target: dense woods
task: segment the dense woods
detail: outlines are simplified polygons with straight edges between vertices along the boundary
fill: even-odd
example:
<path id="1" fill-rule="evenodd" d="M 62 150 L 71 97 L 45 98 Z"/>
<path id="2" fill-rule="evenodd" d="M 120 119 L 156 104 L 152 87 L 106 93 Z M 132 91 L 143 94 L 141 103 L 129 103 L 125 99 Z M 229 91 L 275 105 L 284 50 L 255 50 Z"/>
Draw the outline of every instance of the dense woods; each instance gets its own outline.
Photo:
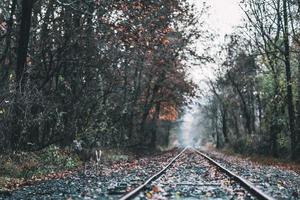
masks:
<path id="1" fill-rule="evenodd" d="M 207 55 L 198 55 L 194 47 L 197 41 L 209 41 L 207 29 L 204 25 L 207 8 L 204 3 L 201 11 L 197 11 L 187 0 L 125 1 L 70 0 L 66 1 L 52 0 L 1 0 L 0 5 L 0 150 L 39 150 L 52 144 L 69 145 L 75 140 L 81 140 L 86 147 L 100 146 L 104 147 L 155 146 L 159 136 L 157 131 L 160 121 L 176 120 L 190 97 L 195 96 L 197 87 L 188 76 L 188 66 L 195 61 L 211 61 Z M 213 139 L 218 148 L 229 147 L 239 152 L 252 152 L 271 155 L 275 157 L 290 155 L 293 159 L 298 157 L 300 150 L 300 19 L 300 5 L 298 1 L 286 0 L 244 0 L 240 5 L 246 15 L 243 24 L 232 34 L 226 37 L 226 44 L 215 58 L 216 63 L 220 63 L 215 78 L 211 78 L 207 83 L 210 89 L 209 94 L 205 93 L 205 103 L 201 110 L 201 119 L 206 125 L 206 131 Z"/>
<path id="2" fill-rule="evenodd" d="M 238 28 L 235 33 L 227 37 L 227 44 L 222 51 L 226 58 L 219 67 L 217 79 L 209 82 L 211 93 L 209 103 L 205 106 L 206 114 L 210 122 L 210 133 L 214 137 L 218 147 L 229 146 L 240 152 L 255 152 L 261 154 L 273 155 L 274 157 L 290 155 L 292 159 L 299 159 L 300 147 L 300 55 L 299 37 L 300 7 L 299 1 L 285 0 L 245 0 L 240 4 L 245 14 L 244 26 Z"/>
<path id="3" fill-rule="evenodd" d="M 0 0 L 0 199 L 300 199 L 300 0 Z"/>
<path id="4" fill-rule="evenodd" d="M 83 140 L 86 146 L 111 146 L 154 145 L 156 140 L 156 130 L 157 122 L 160 118 L 169 119 L 177 115 L 180 108 L 185 102 L 185 97 L 194 95 L 195 85 L 187 78 L 185 61 L 189 58 L 199 58 L 189 46 L 197 38 L 202 37 L 203 30 L 197 25 L 205 9 L 195 17 L 193 7 L 184 0 L 150 1 L 126 1 L 70 0 L 66 1 L 54 0 L 1 0 L 0 6 L 0 150 L 36 150 L 53 144 L 68 145 L 75 139 Z"/>

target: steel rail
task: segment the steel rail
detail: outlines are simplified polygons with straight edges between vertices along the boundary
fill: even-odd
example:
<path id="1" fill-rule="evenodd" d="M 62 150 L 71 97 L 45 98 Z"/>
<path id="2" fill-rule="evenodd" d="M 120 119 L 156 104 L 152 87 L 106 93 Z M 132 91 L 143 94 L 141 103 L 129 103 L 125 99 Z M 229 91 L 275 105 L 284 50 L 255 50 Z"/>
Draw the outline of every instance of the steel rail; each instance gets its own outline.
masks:
<path id="1" fill-rule="evenodd" d="M 184 149 L 176 156 L 160 171 L 154 175 L 152 176 L 141 185 L 135 189 L 128 193 L 119 200 L 124 200 L 131 199 L 139 194 L 148 184 L 154 180 L 155 180 L 161 176 L 177 159 L 189 148 L 187 147 Z"/>
<path id="2" fill-rule="evenodd" d="M 205 154 L 194 148 L 192 148 L 193 150 L 202 156 L 216 166 L 222 171 L 232 178 L 234 179 L 248 190 L 251 194 L 260 199 L 265 200 L 275 200 L 274 198 L 266 194 L 262 191 L 256 187 L 251 183 L 245 179 L 228 169 L 227 169 L 216 161 Z"/>
<path id="3" fill-rule="evenodd" d="M 227 169 L 219 163 L 207 155 L 192 147 L 187 147 L 184 149 L 176 156 L 160 171 L 148 179 L 141 185 L 125 195 L 125 196 L 121 197 L 120 200 L 124 200 L 131 199 L 137 196 L 148 184 L 157 179 L 178 159 L 187 149 L 191 149 L 195 152 L 199 154 L 206 159 L 211 163 L 216 166 L 223 172 L 235 180 L 254 196 L 258 198 L 258 199 L 267 200 L 275 200 L 274 198 L 266 194 L 251 183 L 245 179 L 228 169 Z"/>

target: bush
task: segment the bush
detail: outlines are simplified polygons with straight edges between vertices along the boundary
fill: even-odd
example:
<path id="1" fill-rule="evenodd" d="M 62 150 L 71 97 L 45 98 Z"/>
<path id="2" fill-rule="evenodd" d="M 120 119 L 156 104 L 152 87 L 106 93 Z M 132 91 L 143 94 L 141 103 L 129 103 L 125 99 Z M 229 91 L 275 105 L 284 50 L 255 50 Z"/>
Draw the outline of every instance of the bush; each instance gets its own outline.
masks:
<path id="1" fill-rule="evenodd" d="M 40 162 L 51 167 L 54 166 L 57 168 L 62 168 L 60 169 L 66 168 L 68 169 L 73 168 L 79 165 L 80 163 L 78 156 L 71 153 L 71 151 L 67 149 L 61 149 L 58 147 L 54 145 L 51 145 L 51 146 L 44 150 L 43 149 L 43 153 L 40 156 Z"/>
<path id="2" fill-rule="evenodd" d="M 231 143 L 234 152 L 244 154 L 258 154 L 265 155 L 270 153 L 270 150 L 267 138 L 263 136 L 257 135 L 246 135 L 246 136 L 238 138 Z"/>
<path id="3" fill-rule="evenodd" d="M 4 155 L 0 156 L 0 177 L 23 178 L 30 178 L 35 175 L 43 175 L 54 172 L 71 169 L 81 165 L 81 163 L 77 155 L 72 154 L 70 150 L 65 149 L 61 149 L 55 146 L 50 146 L 50 147 L 38 152 L 25 152 L 15 153 L 8 155 Z"/>

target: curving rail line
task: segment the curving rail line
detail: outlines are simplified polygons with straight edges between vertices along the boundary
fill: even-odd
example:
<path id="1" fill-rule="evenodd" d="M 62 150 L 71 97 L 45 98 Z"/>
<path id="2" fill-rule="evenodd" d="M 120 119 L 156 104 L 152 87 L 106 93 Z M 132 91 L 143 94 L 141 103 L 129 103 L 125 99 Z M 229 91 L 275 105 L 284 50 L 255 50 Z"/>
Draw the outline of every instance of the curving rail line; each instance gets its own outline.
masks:
<path id="1" fill-rule="evenodd" d="M 253 195 L 259 199 L 266 200 L 275 200 L 274 198 L 266 194 L 251 183 L 245 179 L 231 171 L 227 169 L 219 163 L 207 155 L 192 147 L 187 147 L 184 149 L 176 156 L 160 171 L 154 175 L 152 176 L 141 185 L 135 189 L 128 193 L 119 200 L 125 200 L 132 199 L 142 192 L 146 187 L 147 185 L 155 180 L 157 180 L 160 176 L 164 174 L 165 171 L 169 169 L 172 165 L 187 149 L 191 149 L 196 153 L 200 155 L 204 158 L 208 160 L 211 164 L 215 165 L 219 170 L 223 172 L 236 181 L 241 185 Z"/>

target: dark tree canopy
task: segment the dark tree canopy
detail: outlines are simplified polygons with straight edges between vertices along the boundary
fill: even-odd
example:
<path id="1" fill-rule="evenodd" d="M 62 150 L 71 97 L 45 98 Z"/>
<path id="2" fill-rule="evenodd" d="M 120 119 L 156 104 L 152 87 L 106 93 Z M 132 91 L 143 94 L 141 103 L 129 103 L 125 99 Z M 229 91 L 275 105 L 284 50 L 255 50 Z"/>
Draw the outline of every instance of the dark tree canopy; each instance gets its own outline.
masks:
<path id="1" fill-rule="evenodd" d="M 155 123 L 160 117 L 160 111 L 166 116 L 173 116 L 185 102 L 185 97 L 194 94 L 195 85 L 187 79 L 184 61 L 188 57 L 187 52 L 191 52 L 188 46 L 200 32 L 198 27 L 193 8 L 185 0 L 149 1 L 140 0 L 136 1 L 104 1 L 90 0 L 86 1 L 76 0 L 61 1 L 57 0 L 23 1 L 11 0 L 1 0 L 0 5 L 0 131 L 0 147 L 7 149 L 23 149 L 32 150 L 42 148 L 52 144 L 68 144 L 75 139 L 85 140 L 88 145 L 114 146 L 140 144 L 154 144 L 156 139 Z"/>
<path id="2" fill-rule="evenodd" d="M 217 128 L 212 129 L 211 134 L 215 136 L 216 142 L 220 146 L 229 146 L 240 152 L 254 152 L 262 154 L 270 154 L 276 157 L 289 155 L 293 159 L 299 159 L 300 145 L 300 77 L 299 15 L 299 5 L 296 1 L 284 0 L 246 0 L 241 2 L 241 7 L 244 11 L 246 18 L 244 23 L 235 33 L 228 37 L 228 43 L 225 47 L 226 57 L 224 64 L 219 67 L 220 72 L 216 81 L 210 81 L 211 91 L 210 103 L 206 106 L 207 116 L 209 116 L 212 126 Z"/>

